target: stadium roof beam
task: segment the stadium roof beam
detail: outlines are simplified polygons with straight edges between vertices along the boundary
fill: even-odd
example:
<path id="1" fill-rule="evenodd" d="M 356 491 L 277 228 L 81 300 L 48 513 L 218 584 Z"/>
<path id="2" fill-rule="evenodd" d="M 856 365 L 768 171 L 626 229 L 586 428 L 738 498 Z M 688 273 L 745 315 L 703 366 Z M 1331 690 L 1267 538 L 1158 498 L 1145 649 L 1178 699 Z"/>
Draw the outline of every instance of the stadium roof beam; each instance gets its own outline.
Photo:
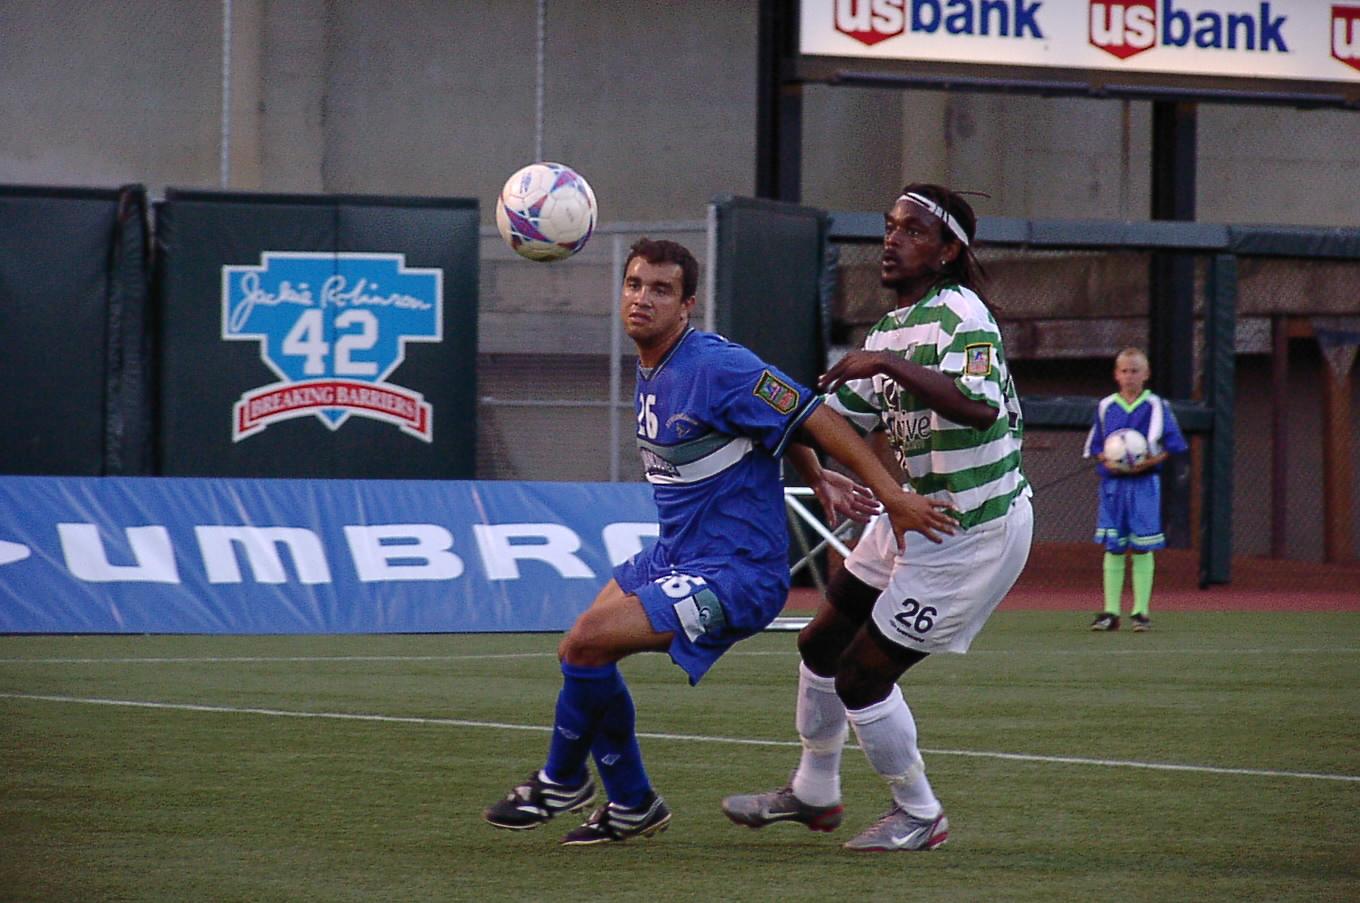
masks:
<path id="1" fill-rule="evenodd" d="M 1070 96 L 1103 99 L 1162 101 L 1167 100 L 1223 104 L 1277 105 L 1309 109 L 1331 108 L 1360 110 L 1360 95 L 1349 95 L 1339 92 L 1304 92 L 1202 87 L 1174 87 L 1163 85 L 1076 80 L 1003 78 L 950 74 L 866 71 L 837 69 L 822 77 L 800 79 L 835 85 L 921 90 L 965 91 L 985 93 L 1033 94 L 1048 97 Z"/>

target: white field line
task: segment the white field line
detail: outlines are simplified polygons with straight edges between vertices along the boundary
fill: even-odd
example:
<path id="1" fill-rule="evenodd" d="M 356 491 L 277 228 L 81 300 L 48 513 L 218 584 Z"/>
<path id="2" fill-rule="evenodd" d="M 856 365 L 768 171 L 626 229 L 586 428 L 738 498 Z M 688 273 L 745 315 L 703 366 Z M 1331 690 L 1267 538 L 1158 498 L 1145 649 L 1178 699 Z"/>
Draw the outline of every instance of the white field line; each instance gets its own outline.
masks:
<path id="1" fill-rule="evenodd" d="M 0 658 L 0 665 L 48 664 L 185 664 L 254 663 L 357 662 L 447 662 L 506 659 L 555 658 L 556 652 L 538 652 L 446 654 L 436 655 L 308 655 L 286 656 L 192 656 L 170 657 L 98 657 Z M 1350 655 L 1360 653 L 1360 647 L 1272 648 L 1268 647 L 1231 649 L 1219 648 L 1196 648 L 1164 649 L 1143 647 L 1134 649 L 1043 650 L 1030 648 L 1003 650 L 971 650 L 968 656 L 1070 657 L 1136 655 L 1310 655 L 1327 654 Z M 733 650 L 726 655 L 755 657 L 776 656 L 790 657 L 797 655 L 797 649 L 762 651 Z"/>
<path id="2" fill-rule="evenodd" d="M 551 726 L 424 717 L 328 712 L 306 712 L 253 707 L 243 707 L 19 693 L 0 693 L 0 698 L 72 704 L 222 714 L 240 714 L 276 717 L 503 730 L 512 730 L 551 733 Z M 1104 759 L 966 750 L 922 749 L 927 755 L 998 759 L 1010 761 L 1126 768 L 1206 774 L 1334 781 L 1360 783 L 1360 776 L 1339 774 L 1251 769 Z M 639 732 L 638 736 L 643 739 L 768 747 L 800 747 L 800 742 L 788 740 L 769 740 L 669 733 Z"/>
<path id="3" fill-rule="evenodd" d="M 93 658 L 0 658 L 0 664 L 131 664 L 266 663 L 317 662 L 409 662 L 531 658 L 556 656 L 549 652 L 523 652 L 519 653 L 489 653 L 450 655 L 336 655 L 279 656 L 124 657 Z"/>

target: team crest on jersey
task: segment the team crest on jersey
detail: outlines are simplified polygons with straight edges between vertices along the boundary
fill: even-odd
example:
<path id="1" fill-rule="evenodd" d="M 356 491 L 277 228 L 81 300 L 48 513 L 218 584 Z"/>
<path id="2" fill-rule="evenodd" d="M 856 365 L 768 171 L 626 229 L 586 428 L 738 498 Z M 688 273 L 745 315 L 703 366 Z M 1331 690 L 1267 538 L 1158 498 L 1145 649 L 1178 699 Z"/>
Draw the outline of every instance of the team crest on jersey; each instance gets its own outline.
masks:
<path id="1" fill-rule="evenodd" d="M 797 407 L 799 396 L 798 391 L 786 382 L 777 377 L 770 371 L 766 369 L 760 378 L 754 390 L 754 394 L 782 414 L 789 414 Z"/>
<path id="2" fill-rule="evenodd" d="M 696 418 L 686 412 L 679 412 L 668 418 L 665 425 L 672 429 L 677 438 L 684 439 L 702 430 L 703 426 Z"/>
<path id="3" fill-rule="evenodd" d="M 442 269 L 406 267 L 403 253 L 264 252 L 258 265 L 223 265 L 222 270 L 222 339 L 259 342 L 261 359 L 279 380 L 244 392 L 233 409 L 233 443 L 249 437 L 282 420 L 313 415 L 334 432 L 352 415 L 384 421 L 423 441 L 432 442 L 432 408 L 420 393 L 387 380 L 403 361 L 407 341 L 442 341 Z"/>
<path id="4" fill-rule="evenodd" d="M 984 377 L 991 373 L 992 346 L 989 342 L 966 345 L 964 350 L 965 360 L 964 375 Z"/>

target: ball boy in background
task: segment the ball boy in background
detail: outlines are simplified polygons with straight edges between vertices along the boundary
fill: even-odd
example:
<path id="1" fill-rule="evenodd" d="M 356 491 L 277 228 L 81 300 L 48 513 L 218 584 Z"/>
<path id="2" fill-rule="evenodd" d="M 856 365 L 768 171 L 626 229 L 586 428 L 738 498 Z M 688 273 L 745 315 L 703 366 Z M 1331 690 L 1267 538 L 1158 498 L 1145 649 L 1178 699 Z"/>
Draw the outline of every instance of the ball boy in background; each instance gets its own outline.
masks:
<path id="1" fill-rule="evenodd" d="M 1150 628 L 1149 610 L 1154 576 L 1154 551 L 1165 547 L 1160 508 L 1160 468 L 1170 455 L 1184 453 L 1188 447 L 1171 409 L 1162 398 L 1144 387 L 1151 373 L 1145 352 L 1130 346 L 1117 354 L 1113 375 L 1120 390 L 1100 400 L 1083 457 L 1095 457 L 1100 478 L 1098 520 L 1094 540 L 1105 545 L 1103 565 L 1104 610 L 1096 614 L 1090 630 L 1107 631 L 1119 629 L 1126 556 L 1132 563 L 1133 606 L 1131 618 L 1135 632 Z M 1118 429 L 1136 429 L 1148 442 L 1147 458 L 1125 471 L 1109 468 L 1103 454 L 1106 437 Z"/>

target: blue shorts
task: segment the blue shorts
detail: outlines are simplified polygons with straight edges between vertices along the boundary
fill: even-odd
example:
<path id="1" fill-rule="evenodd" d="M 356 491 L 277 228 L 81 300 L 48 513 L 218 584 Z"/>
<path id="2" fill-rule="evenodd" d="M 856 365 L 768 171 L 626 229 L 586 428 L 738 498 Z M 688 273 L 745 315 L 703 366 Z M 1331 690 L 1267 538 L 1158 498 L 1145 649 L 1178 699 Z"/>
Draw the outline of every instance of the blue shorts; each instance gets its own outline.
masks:
<path id="1" fill-rule="evenodd" d="M 654 630 L 675 634 L 668 650 L 673 661 L 687 673 L 691 685 L 696 684 L 724 652 L 738 641 L 762 631 L 782 610 L 788 598 L 789 572 L 786 561 L 761 564 L 735 559 L 722 560 L 702 559 L 676 564 L 668 563 L 655 545 L 614 569 L 614 577 L 623 592 L 638 596 Z"/>
<path id="2" fill-rule="evenodd" d="M 1105 544 L 1107 552 L 1118 553 L 1126 551 L 1145 552 L 1165 548 L 1166 542 L 1161 523 L 1160 500 L 1160 478 L 1156 473 L 1134 477 L 1102 477 L 1099 493 L 1098 523 L 1093 541 Z"/>

